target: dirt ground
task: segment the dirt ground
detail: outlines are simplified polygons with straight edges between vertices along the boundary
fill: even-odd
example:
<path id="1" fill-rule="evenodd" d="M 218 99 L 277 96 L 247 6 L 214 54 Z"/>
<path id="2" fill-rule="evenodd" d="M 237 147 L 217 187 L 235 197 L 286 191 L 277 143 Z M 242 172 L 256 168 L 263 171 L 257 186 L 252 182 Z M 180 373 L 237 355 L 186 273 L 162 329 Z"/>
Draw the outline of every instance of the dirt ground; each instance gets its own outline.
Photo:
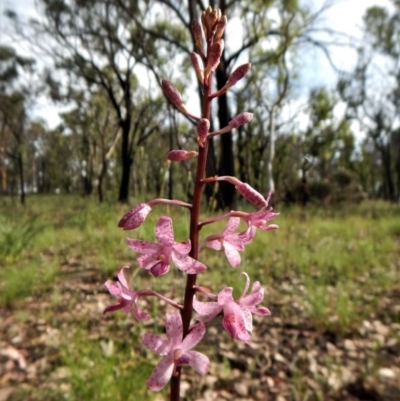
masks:
<path id="1" fill-rule="evenodd" d="M 256 321 L 250 346 L 231 341 L 229 337 L 221 334 L 218 324 L 209 327 L 205 340 L 208 346 L 211 365 L 209 374 L 200 380 L 197 374 L 183 377 L 182 388 L 186 400 L 250 400 L 303 401 L 310 400 L 355 401 L 400 401 L 400 323 L 400 306 L 400 291 L 394 291 L 381 297 L 373 315 L 359 325 L 357 329 L 344 335 L 316 329 L 307 323 L 306 312 L 292 299 L 287 288 L 296 284 L 283 279 L 281 287 L 270 291 L 287 290 L 277 303 L 265 303 L 273 312 L 273 316 Z M 64 334 L 84 319 L 90 331 L 89 338 L 99 341 L 107 338 L 107 329 L 122 317 L 115 314 L 103 316 L 102 311 L 112 300 L 94 270 L 82 271 L 78 263 L 72 261 L 61 268 L 62 277 L 57 285 L 58 298 L 56 303 L 49 292 L 38 293 L 27 299 L 19 301 L 12 307 L 1 309 L 0 342 L 0 401 L 40 400 L 40 389 L 51 387 L 60 388 L 68 382 L 68 375 L 60 366 L 60 347 Z M 281 316 L 282 304 L 292 302 L 296 317 Z M 71 299 L 74 306 L 71 310 Z"/>

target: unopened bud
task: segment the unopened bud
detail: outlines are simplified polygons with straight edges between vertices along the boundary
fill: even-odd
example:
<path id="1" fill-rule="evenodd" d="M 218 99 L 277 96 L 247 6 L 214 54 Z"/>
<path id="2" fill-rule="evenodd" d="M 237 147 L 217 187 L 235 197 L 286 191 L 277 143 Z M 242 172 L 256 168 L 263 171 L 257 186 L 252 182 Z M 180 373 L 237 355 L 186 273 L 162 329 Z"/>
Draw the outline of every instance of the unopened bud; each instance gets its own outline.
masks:
<path id="1" fill-rule="evenodd" d="M 173 150 L 169 152 L 167 156 L 167 159 L 171 161 L 180 161 L 195 157 L 199 156 L 198 155 L 198 152 L 194 151 L 178 150 Z"/>
<path id="2" fill-rule="evenodd" d="M 197 49 L 203 53 L 203 39 L 201 26 L 197 20 L 193 20 L 191 26 Z"/>
<path id="3" fill-rule="evenodd" d="M 229 87 L 228 88 L 233 86 L 247 74 L 251 67 L 251 63 L 247 63 L 240 66 L 233 71 L 229 77 L 227 82 L 225 86 Z"/>
<path id="4" fill-rule="evenodd" d="M 201 18 L 202 23 L 204 32 L 205 34 L 206 40 L 210 39 L 210 35 L 212 34 L 214 29 L 216 29 L 216 25 L 221 18 L 221 10 L 219 9 L 212 9 L 209 5 L 206 10 L 202 13 Z"/>
<path id="5" fill-rule="evenodd" d="M 196 72 L 196 74 L 200 82 L 203 83 L 204 81 L 204 67 L 203 62 L 201 58 L 197 53 L 193 52 L 190 55 L 193 66 Z"/>
<path id="6" fill-rule="evenodd" d="M 202 118 L 204 119 L 200 119 L 197 124 L 198 143 L 200 147 L 204 147 L 204 143 L 208 135 L 210 126 L 210 122 L 208 119 Z"/>
<path id="7" fill-rule="evenodd" d="M 253 113 L 246 112 L 242 112 L 244 113 L 241 113 L 232 119 L 228 124 L 231 129 L 240 127 L 240 126 L 245 124 L 251 121 L 253 117 Z"/>
<path id="8" fill-rule="evenodd" d="M 126 230 L 131 230 L 136 228 L 140 226 L 145 220 L 148 215 L 152 209 L 147 203 L 141 203 L 124 215 L 120 220 L 117 226 Z"/>
<path id="9" fill-rule="evenodd" d="M 205 72 L 205 77 L 207 77 L 211 71 L 215 71 L 220 61 L 224 47 L 224 43 L 222 39 L 219 41 L 214 43 L 211 47 L 209 52 L 209 56 L 206 69 Z"/>
<path id="10" fill-rule="evenodd" d="M 219 41 L 222 37 L 224 33 L 227 23 L 227 18 L 224 14 L 218 22 L 216 28 L 216 32 L 214 38 L 214 42 Z"/>
<path id="11" fill-rule="evenodd" d="M 236 185 L 236 188 L 241 195 L 247 200 L 251 203 L 258 207 L 263 208 L 267 206 L 268 204 L 264 197 L 258 192 L 249 185 L 246 183 L 242 183 L 238 185 Z"/>
<path id="12" fill-rule="evenodd" d="M 172 83 L 166 80 L 162 80 L 162 88 L 164 93 L 167 97 L 175 106 L 180 107 L 182 104 L 182 99 L 181 95 L 177 89 L 176 89 Z"/>

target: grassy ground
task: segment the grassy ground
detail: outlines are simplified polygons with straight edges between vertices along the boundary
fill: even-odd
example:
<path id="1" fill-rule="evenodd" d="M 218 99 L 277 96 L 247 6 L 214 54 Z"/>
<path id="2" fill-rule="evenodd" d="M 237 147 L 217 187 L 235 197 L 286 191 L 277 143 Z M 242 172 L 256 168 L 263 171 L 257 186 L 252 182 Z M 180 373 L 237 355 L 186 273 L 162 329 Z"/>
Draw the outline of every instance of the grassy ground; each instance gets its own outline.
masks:
<path id="1" fill-rule="evenodd" d="M 229 284 L 239 293 L 244 279 L 237 274 L 243 270 L 262 283 L 266 290 L 264 305 L 271 309 L 273 316 L 256 321 L 252 344 L 249 348 L 233 342 L 214 324 L 208 331 L 202 350 L 210 356 L 212 367 L 209 375 L 204 379 L 191 375 L 185 378 L 187 399 L 284 400 L 400 400 L 399 381 L 400 321 L 400 206 L 368 202 L 356 207 L 313 209 L 279 209 L 279 231 L 259 233 L 242 255 L 242 266 L 233 271 L 222 254 L 209 250 L 202 251 L 202 260 L 210 269 L 198 282 L 216 291 Z M 135 254 L 125 246 L 125 234 L 115 224 L 128 208 L 114 204 L 99 205 L 95 201 L 71 196 L 28 197 L 26 208 L 9 199 L 0 200 L 0 312 L 3 317 L 0 332 L 0 400 L 150 400 L 155 397 L 146 391 L 144 383 L 157 359 L 138 345 L 144 331 L 162 330 L 164 307 L 152 302 L 147 305 L 154 318 L 143 325 L 121 312 L 103 317 L 102 309 L 113 301 L 103 287 L 104 280 L 114 277 L 119 265 L 131 264 L 133 288 L 152 287 L 180 300 L 183 283 L 181 275 L 174 267 L 168 275 L 156 280 L 135 267 Z M 162 207 L 153 211 L 144 225 L 127 235 L 154 240 L 154 225 L 160 215 L 166 213 L 173 217 L 177 241 L 188 237 L 187 212 Z M 167 397 L 164 391 L 158 399 Z"/>

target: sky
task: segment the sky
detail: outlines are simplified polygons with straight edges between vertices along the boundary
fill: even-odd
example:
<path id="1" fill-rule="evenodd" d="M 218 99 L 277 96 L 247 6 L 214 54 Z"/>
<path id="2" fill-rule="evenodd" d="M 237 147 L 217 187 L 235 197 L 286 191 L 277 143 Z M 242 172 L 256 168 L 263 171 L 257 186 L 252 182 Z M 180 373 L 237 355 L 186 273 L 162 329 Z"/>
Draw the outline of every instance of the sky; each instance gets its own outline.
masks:
<path id="1" fill-rule="evenodd" d="M 391 7 L 389 0 L 340 0 L 325 13 L 319 24 L 343 32 L 361 41 L 362 16 L 367 8 L 376 5 Z M 299 90 L 306 96 L 311 88 L 321 86 L 334 87 L 338 76 L 331 67 L 327 58 L 320 50 L 310 48 L 303 53 L 301 60 Z M 35 11 L 34 0 L 0 0 L 0 45 L 11 44 L 18 48 L 19 44 L 11 43 L 4 33 L 9 28 L 7 19 L 2 15 L 6 9 L 13 9 L 24 18 L 35 17 Z M 32 110 L 32 115 L 43 118 L 51 129 L 60 122 L 58 112 L 64 109 L 51 104 L 46 98 L 40 98 Z M 356 61 L 356 52 L 348 47 L 330 47 L 332 58 L 337 66 L 346 71 L 351 71 Z M 317 9 L 321 7 L 325 0 L 304 0 L 308 5 L 312 5 Z M 235 21 L 229 21 L 227 31 L 230 36 L 238 31 L 235 26 Z"/>

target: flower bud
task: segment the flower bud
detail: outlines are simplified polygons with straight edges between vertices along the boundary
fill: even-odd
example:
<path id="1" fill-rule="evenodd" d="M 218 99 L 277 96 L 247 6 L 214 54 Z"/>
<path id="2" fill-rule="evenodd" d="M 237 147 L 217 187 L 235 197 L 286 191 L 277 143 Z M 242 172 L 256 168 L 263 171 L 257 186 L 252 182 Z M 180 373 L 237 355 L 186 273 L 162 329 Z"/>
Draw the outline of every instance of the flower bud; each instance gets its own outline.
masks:
<path id="1" fill-rule="evenodd" d="M 199 156 L 198 155 L 198 152 L 194 151 L 178 150 L 173 150 L 169 152 L 167 156 L 167 159 L 171 161 L 180 161 L 195 157 Z"/>
<path id="2" fill-rule="evenodd" d="M 263 208 L 267 206 L 268 204 L 264 197 L 258 192 L 249 185 L 246 183 L 242 183 L 238 185 L 236 185 L 236 188 L 241 195 L 247 200 L 251 203 L 258 207 Z"/>
<path id="3" fill-rule="evenodd" d="M 227 82 L 225 86 L 227 86 L 227 88 L 229 88 L 233 86 L 247 74 L 251 67 L 251 63 L 247 63 L 240 66 L 233 71 L 229 77 Z"/>
<path id="4" fill-rule="evenodd" d="M 208 119 L 202 118 L 204 119 L 200 119 L 197 124 L 197 130 L 198 138 L 197 138 L 199 146 L 202 147 L 204 146 L 204 143 L 208 135 L 210 126 L 210 122 Z"/>
<path id="5" fill-rule="evenodd" d="M 215 71 L 220 61 L 224 47 L 224 43 L 222 39 L 219 41 L 214 43 L 211 47 L 209 52 L 209 56 L 206 69 L 205 72 L 205 78 L 206 76 L 207 78 L 211 71 Z"/>
<path id="6" fill-rule="evenodd" d="M 250 122 L 253 117 L 253 113 L 246 112 L 242 112 L 244 113 L 241 113 L 232 119 L 228 124 L 231 129 L 236 128 L 249 122 Z"/>
<path id="7" fill-rule="evenodd" d="M 131 230 L 136 228 L 140 226 L 145 220 L 148 215 L 152 209 L 147 203 L 141 203 L 124 215 L 119 222 L 117 226 L 124 229 L 122 230 Z"/>
<path id="8" fill-rule="evenodd" d="M 224 33 L 227 23 L 227 18 L 224 14 L 218 22 L 216 28 L 216 32 L 214 38 L 214 40 L 215 42 L 219 41 L 222 37 Z"/>
<path id="9" fill-rule="evenodd" d="M 166 80 L 162 80 L 162 88 L 164 93 L 167 97 L 175 106 L 180 107 L 182 104 L 182 99 L 181 95 L 177 89 L 176 89 L 172 83 Z"/>
<path id="10" fill-rule="evenodd" d="M 205 82 L 204 81 L 204 67 L 203 62 L 201 58 L 197 53 L 193 52 L 191 52 L 191 60 L 194 68 L 196 72 L 198 78 L 201 83 Z"/>
<path id="11" fill-rule="evenodd" d="M 219 9 L 212 9 L 209 5 L 206 10 L 202 13 L 201 18 L 204 33 L 205 33 L 206 40 L 210 39 L 210 36 L 216 28 L 216 26 L 218 22 L 221 18 L 221 10 Z"/>
<path id="12" fill-rule="evenodd" d="M 193 34 L 195 40 L 195 44 L 198 50 L 202 53 L 203 53 L 203 39 L 201 27 L 198 21 L 197 20 L 193 20 L 191 26 Z"/>

